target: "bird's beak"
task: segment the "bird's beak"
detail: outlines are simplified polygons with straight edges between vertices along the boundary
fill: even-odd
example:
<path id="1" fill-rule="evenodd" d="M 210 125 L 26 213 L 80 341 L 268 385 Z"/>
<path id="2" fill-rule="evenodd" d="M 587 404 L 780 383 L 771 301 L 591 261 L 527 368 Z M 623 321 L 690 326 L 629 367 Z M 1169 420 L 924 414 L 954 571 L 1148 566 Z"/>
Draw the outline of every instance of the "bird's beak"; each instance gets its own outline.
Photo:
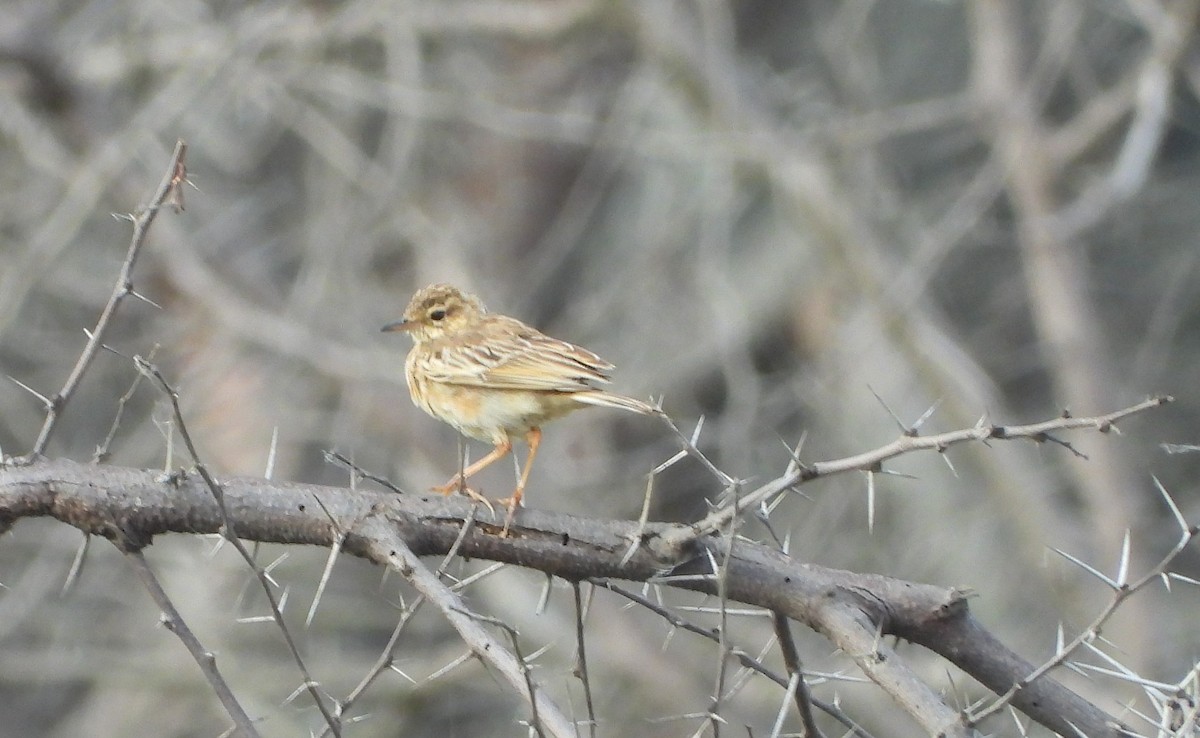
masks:
<path id="1" fill-rule="evenodd" d="M 402 320 L 387 324 L 381 328 L 381 332 L 393 332 L 408 331 L 415 327 L 415 322 L 401 319 Z"/>

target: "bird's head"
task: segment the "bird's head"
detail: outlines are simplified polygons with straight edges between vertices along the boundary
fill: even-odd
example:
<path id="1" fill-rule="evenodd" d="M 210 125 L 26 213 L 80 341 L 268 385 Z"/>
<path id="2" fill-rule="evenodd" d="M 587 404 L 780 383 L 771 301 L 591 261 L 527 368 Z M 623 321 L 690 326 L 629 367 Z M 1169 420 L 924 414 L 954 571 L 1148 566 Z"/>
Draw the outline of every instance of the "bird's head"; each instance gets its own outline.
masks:
<path id="1" fill-rule="evenodd" d="M 477 297 L 446 284 L 434 284 L 421 289 L 414 294 L 404 312 L 402 319 L 384 326 L 381 331 L 388 332 L 404 331 L 409 333 L 417 343 L 436 339 L 470 326 L 477 321 L 487 312 Z"/>

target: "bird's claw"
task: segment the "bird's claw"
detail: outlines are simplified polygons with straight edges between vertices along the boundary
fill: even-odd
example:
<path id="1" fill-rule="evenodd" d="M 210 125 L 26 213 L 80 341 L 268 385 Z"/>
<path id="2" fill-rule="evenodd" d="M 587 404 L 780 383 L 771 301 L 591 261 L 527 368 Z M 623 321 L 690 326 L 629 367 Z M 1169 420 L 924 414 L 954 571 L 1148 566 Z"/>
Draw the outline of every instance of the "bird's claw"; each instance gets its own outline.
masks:
<path id="1" fill-rule="evenodd" d="M 463 491 L 470 499 L 487 507 L 493 518 L 495 517 L 496 512 L 491 500 L 468 487 L 464 487 Z"/>
<path id="2" fill-rule="evenodd" d="M 496 512 L 492 501 L 483 495 L 471 488 L 456 481 L 443 485 L 431 486 L 431 490 L 444 495 L 449 495 L 456 491 L 460 491 L 470 499 L 487 507 L 494 519 Z"/>
<path id="3" fill-rule="evenodd" d="M 496 500 L 496 504 L 504 506 L 507 510 L 503 527 L 499 537 L 503 538 L 508 537 L 511 526 L 515 518 L 515 512 L 517 508 L 521 503 L 522 496 L 518 495 L 514 495 L 507 498 Z"/>

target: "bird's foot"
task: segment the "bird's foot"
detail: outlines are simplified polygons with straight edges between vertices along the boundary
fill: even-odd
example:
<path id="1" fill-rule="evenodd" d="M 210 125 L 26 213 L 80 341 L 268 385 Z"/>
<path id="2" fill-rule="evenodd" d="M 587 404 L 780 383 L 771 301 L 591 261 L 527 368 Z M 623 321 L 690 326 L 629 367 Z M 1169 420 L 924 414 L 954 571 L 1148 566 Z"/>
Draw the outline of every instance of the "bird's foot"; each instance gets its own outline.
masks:
<path id="1" fill-rule="evenodd" d="M 493 502 L 480 493 L 456 480 L 452 480 L 451 482 L 444 485 L 431 486 L 431 490 L 444 495 L 449 495 L 457 491 L 461 492 L 473 501 L 481 504 L 487 507 L 494 519 L 496 511 Z"/>
<path id="2" fill-rule="evenodd" d="M 521 505 L 522 496 L 519 492 L 507 498 L 496 500 L 496 504 L 504 506 L 507 510 L 504 524 L 500 536 L 502 539 L 508 537 L 510 529 L 515 517 L 515 512 L 518 506 Z"/>

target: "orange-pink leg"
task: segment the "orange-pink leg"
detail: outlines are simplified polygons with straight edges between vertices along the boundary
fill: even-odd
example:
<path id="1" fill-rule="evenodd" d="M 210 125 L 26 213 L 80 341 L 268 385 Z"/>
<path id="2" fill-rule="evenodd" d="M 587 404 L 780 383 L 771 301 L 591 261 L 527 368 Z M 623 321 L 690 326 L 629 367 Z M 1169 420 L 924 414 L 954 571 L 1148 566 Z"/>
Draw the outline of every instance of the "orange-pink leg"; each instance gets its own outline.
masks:
<path id="1" fill-rule="evenodd" d="M 529 453 L 516 487 L 511 497 L 504 500 L 497 500 L 498 503 L 507 505 L 508 511 L 502 532 L 500 537 L 506 537 L 514 518 L 516 508 L 520 504 L 541 439 L 542 435 L 540 428 L 534 427 L 527 432 L 526 438 L 529 448 Z"/>
<path id="2" fill-rule="evenodd" d="M 492 502 L 466 485 L 466 480 L 486 467 L 510 453 L 512 449 L 512 442 L 507 438 L 496 444 L 493 450 L 488 454 L 469 465 L 459 473 L 455 474 L 446 484 L 432 487 L 432 490 L 447 496 L 456 490 L 460 490 L 473 500 L 483 503 L 494 513 Z"/>

